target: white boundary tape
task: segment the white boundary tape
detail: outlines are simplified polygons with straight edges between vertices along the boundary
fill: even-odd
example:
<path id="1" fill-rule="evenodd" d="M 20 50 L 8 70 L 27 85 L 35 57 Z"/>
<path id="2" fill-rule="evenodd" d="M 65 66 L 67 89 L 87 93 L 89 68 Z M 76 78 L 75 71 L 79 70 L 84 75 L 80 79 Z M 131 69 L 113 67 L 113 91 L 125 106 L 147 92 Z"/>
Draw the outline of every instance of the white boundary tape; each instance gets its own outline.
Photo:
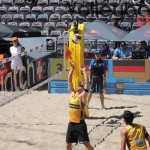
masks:
<path id="1" fill-rule="evenodd" d="M 51 76 L 51 77 L 47 79 L 35 86 L 29 89 L 27 89 L 23 91 L 21 91 L 18 95 L 14 96 L 12 96 L 12 97 L 7 99 L 0 102 L 0 107 L 4 106 L 9 103 L 24 95 L 25 94 L 26 94 L 38 88 L 39 87 L 40 87 L 45 84 L 59 76 L 65 72 L 67 71 L 65 70 L 62 71 L 58 73 L 53 76 Z"/>

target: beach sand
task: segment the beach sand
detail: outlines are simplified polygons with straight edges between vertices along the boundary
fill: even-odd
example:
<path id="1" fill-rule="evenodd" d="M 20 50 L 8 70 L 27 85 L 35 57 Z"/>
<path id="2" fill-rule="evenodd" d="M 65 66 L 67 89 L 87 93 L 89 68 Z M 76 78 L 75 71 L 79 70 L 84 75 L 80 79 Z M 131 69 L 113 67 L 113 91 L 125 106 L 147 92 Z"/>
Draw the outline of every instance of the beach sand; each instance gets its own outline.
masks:
<path id="1" fill-rule="evenodd" d="M 66 143 L 65 142 L 66 133 L 69 116 L 68 114 L 69 94 L 49 94 L 47 89 L 40 89 L 32 92 L 32 93 L 25 95 L 6 105 L 0 108 L 0 150 L 65 150 Z M 120 150 L 120 130 L 124 125 L 122 117 L 124 110 L 129 110 L 135 113 L 136 119 L 135 117 L 134 122 L 139 123 L 145 125 L 150 134 L 150 121 L 149 117 L 150 111 L 149 107 L 150 105 L 150 96 L 139 96 L 117 95 L 105 95 L 105 105 L 108 110 L 100 110 L 100 104 L 98 94 L 93 94 L 93 96 L 89 108 L 90 114 L 90 118 L 86 120 L 90 139 L 91 143 L 95 150 Z M 82 144 L 78 144 L 73 146 L 73 150 L 85 150 L 84 146 Z"/>

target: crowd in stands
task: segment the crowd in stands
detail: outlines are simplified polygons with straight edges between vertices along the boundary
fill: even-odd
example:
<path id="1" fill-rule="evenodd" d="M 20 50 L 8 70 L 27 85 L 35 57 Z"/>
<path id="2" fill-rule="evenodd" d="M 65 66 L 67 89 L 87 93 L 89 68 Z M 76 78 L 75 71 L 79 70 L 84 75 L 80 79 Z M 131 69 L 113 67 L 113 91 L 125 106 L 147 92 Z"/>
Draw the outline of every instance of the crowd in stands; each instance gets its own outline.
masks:
<path id="1" fill-rule="evenodd" d="M 61 35 L 63 31 L 68 29 L 74 20 L 78 17 L 80 22 L 91 22 L 95 20 L 100 20 L 106 22 L 107 24 L 114 25 L 121 29 L 126 31 L 130 31 L 136 29 L 141 25 L 137 22 L 137 18 L 141 18 L 140 22 L 143 26 L 146 22 L 145 16 L 148 15 L 150 10 L 149 3 L 147 0 L 143 1 L 142 0 L 137 2 L 134 0 L 31 0 L 0 0 L 0 23 L 17 26 L 22 26 L 34 28 L 40 30 L 43 36 L 57 36 Z"/>

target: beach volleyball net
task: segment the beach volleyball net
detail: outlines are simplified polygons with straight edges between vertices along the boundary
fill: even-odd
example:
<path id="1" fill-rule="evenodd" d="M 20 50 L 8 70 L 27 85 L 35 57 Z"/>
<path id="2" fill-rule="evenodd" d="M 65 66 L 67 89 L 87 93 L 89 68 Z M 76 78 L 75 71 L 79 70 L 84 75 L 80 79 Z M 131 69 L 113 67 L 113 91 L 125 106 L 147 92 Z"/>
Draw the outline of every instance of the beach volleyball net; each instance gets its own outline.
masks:
<path id="1" fill-rule="evenodd" d="M 63 55 L 60 57 L 57 52 L 56 50 L 52 51 L 48 51 L 47 48 L 47 44 L 41 44 L 41 45 L 27 51 L 26 50 L 22 53 L 17 56 L 13 57 L 5 58 L 0 60 L 0 106 L 3 106 L 11 102 L 19 97 L 31 92 L 32 91 L 38 88 L 56 78 L 60 76 L 65 72 L 66 72 L 64 56 Z M 22 59 L 23 63 L 23 68 L 18 71 L 12 71 L 11 68 L 11 61 L 17 57 L 19 57 Z M 57 40 L 53 40 L 54 43 Z"/>

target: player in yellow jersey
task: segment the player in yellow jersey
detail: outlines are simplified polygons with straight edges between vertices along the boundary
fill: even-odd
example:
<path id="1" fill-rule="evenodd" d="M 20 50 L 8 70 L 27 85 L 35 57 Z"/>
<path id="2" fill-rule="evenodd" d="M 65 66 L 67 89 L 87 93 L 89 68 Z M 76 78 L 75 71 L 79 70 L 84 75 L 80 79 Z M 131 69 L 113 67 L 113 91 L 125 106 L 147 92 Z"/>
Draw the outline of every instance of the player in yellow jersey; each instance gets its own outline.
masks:
<path id="1" fill-rule="evenodd" d="M 124 111 L 124 114 L 123 115 L 124 121 L 126 125 L 121 131 L 121 149 L 119 150 L 126 150 L 126 143 L 129 149 L 130 150 L 148 150 L 146 143 L 146 139 L 147 140 L 149 144 L 149 149 L 150 147 L 150 137 L 145 127 L 142 125 L 137 124 L 133 123 L 134 116 L 132 112 L 128 111 Z"/>
<path id="2" fill-rule="evenodd" d="M 71 69 L 69 72 L 68 77 L 68 88 L 70 95 L 69 112 L 70 118 L 67 131 L 66 139 L 67 147 L 66 145 L 67 150 L 72 150 L 72 143 L 78 143 L 84 144 L 87 149 L 88 150 L 93 150 L 93 148 L 90 143 L 89 141 L 89 137 L 87 131 L 87 126 L 85 122 L 85 117 L 84 106 L 86 105 L 86 101 L 88 93 L 88 88 L 89 80 L 87 74 L 86 76 L 85 68 L 81 68 L 81 70 L 83 73 L 85 81 L 85 85 L 84 86 L 80 84 L 78 88 L 75 90 L 74 91 L 72 82 L 73 74 L 75 68 L 74 63 L 70 63 Z"/>

